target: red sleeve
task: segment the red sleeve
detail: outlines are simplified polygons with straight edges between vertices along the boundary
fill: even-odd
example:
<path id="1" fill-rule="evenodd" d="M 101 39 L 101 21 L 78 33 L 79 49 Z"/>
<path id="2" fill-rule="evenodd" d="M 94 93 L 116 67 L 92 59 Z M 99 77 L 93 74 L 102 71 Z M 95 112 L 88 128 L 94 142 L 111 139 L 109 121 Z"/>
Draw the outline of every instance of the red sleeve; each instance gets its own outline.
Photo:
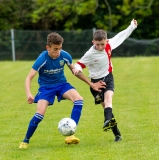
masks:
<path id="1" fill-rule="evenodd" d="M 87 67 L 82 63 L 78 62 L 77 62 L 76 63 L 80 65 L 83 69 Z"/>

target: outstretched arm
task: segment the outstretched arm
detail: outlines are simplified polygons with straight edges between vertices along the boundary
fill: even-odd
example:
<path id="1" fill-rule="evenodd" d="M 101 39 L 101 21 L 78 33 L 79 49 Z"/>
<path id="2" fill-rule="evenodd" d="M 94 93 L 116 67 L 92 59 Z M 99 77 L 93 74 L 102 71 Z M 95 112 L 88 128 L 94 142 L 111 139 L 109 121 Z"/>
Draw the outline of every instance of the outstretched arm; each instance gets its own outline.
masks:
<path id="1" fill-rule="evenodd" d="M 128 38 L 131 34 L 137 27 L 137 25 L 138 25 L 136 20 L 133 19 L 131 22 L 132 23 L 128 26 L 129 27 L 124 30 L 118 33 L 117 35 L 110 39 L 108 41 L 110 45 L 112 50 L 116 48 L 121 44 L 125 41 L 124 40 Z"/>

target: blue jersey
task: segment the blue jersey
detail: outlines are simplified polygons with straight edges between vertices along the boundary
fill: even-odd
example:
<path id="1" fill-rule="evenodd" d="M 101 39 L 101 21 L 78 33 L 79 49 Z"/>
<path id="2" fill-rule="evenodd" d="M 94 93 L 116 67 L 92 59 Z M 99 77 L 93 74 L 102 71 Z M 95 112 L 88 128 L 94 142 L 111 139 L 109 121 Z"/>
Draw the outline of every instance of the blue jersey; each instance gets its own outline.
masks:
<path id="1" fill-rule="evenodd" d="M 53 59 L 48 55 L 48 51 L 43 51 L 36 60 L 32 67 L 35 70 L 39 72 L 39 75 L 38 82 L 40 86 L 49 86 L 60 83 L 63 83 L 67 81 L 65 76 L 64 73 L 64 68 L 65 64 L 69 65 L 72 64 L 72 58 L 70 54 L 63 50 L 61 50 L 60 55 L 57 59 Z"/>

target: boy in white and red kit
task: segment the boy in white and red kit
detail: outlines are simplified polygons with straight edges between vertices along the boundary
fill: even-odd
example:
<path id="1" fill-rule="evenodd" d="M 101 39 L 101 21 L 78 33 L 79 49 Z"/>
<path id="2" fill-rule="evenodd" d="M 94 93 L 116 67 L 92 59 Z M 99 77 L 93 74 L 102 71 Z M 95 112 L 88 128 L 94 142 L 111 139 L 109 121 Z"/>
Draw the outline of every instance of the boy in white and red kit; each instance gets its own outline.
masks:
<path id="1" fill-rule="evenodd" d="M 118 142 L 118 141 L 122 140 L 120 132 L 117 126 L 117 123 L 114 117 L 112 110 L 112 100 L 114 92 L 114 80 L 112 72 L 113 70 L 111 59 L 112 50 L 116 48 L 121 44 L 122 44 L 124 40 L 128 38 L 131 34 L 137 27 L 137 21 L 133 19 L 130 25 L 126 29 L 122 31 L 112 38 L 111 39 L 107 39 L 107 33 L 103 30 L 99 29 L 94 32 L 92 43 L 93 41 L 93 46 L 87 51 L 79 61 L 75 63 L 74 68 L 75 66 L 74 73 L 77 77 L 85 82 L 89 85 L 90 85 L 90 90 L 95 100 L 95 104 L 101 104 L 104 110 L 104 120 L 103 131 L 107 131 L 111 129 L 113 132 L 115 136 L 114 142 Z M 87 65 L 89 72 L 89 77 L 93 83 L 99 82 L 104 83 L 105 81 L 106 87 L 106 89 L 102 88 L 99 92 L 93 89 L 93 84 L 88 82 L 90 81 L 83 75 L 82 71 Z"/>

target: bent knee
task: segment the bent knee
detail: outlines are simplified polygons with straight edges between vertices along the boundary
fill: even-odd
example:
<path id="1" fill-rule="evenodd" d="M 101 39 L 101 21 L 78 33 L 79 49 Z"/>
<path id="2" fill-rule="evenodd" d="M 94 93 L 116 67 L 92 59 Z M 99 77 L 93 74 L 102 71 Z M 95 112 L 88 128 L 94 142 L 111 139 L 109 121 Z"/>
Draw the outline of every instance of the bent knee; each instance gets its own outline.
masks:
<path id="1" fill-rule="evenodd" d="M 77 96 L 79 97 L 76 97 L 75 101 L 80 100 L 84 101 L 83 100 L 83 97 L 81 96 Z"/>

